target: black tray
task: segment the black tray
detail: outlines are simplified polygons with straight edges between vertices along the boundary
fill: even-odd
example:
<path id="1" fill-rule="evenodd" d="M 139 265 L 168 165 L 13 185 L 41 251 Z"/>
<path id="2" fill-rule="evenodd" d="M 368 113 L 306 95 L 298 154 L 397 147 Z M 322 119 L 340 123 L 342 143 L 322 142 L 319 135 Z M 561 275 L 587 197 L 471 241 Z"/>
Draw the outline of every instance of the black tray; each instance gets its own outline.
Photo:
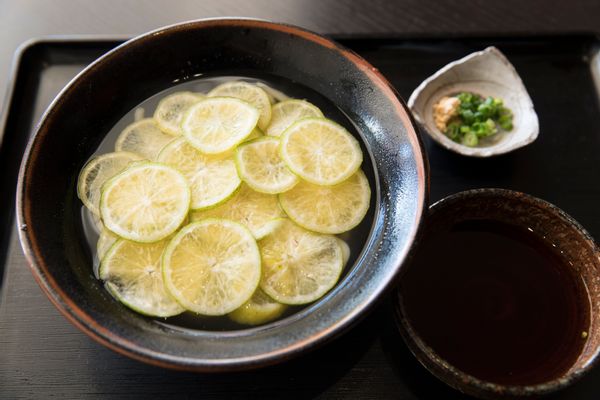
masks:
<path id="1" fill-rule="evenodd" d="M 418 399 L 461 399 L 466 397 L 440 383 L 418 364 L 406 348 L 394 326 L 389 301 L 385 299 L 370 316 L 341 338 L 301 358 L 275 367 L 243 373 L 207 375 L 170 371 L 146 365 L 117 354 L 94 342 L 67 322 L 42 294 L 29 271 L 17 239 L 13 217 L 16 174 L 27 138 L 49 102 L 74 75 L 92 60 L 121 42 L 114 38 L 56 38 L 36 41 L 22 47 L 15 62 L 13 85 L 5 102 L 4 129 L 0 143 L 0 267 L 5 269 L 0 306 L 0 398 L 153 398 L 283 398 L 287 398 Z M 593 36 L 568 36 L 564 37 L 417 39 L 343 39 L 343 43 L 365 57 L 385 75 L 405 98 L 425 78 L 448 62 L 490 45 L 498 46 L 515 65 L 529 90 L 540 119 L 540 136 L 534 144 L 510 154 L 491 159 L 470 159 L 446 151 L 425 138 L 431 169 L 431 201 L 461 190 L 479 187 L 499 187 L 520 190 L 553 202 L 576 218 L 596 237 L 600 237 L 600 116 L 597 85 L 600 81 L 599 40 Z M 550 397 L 554 399 L 598 399 L 600 395 L 600 368 L 596 368 L 573 387 Z"/>

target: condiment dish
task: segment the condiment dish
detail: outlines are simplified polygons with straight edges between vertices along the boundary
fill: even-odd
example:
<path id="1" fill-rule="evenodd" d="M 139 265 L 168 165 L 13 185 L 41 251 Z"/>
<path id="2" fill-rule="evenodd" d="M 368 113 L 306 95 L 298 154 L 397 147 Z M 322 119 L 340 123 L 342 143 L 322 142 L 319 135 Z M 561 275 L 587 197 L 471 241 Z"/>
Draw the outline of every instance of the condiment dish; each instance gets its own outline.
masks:
<path id="1" fill-rule="evenodd" d="M 504 154 L 532 143 L 538 137 L 539 127 L 538 118 L 527 90 L 516 70 L 507 58 L 495 47 L 489 47 L 484 50 L 472 53 L 459 60 L 449 63 L 424 81 L 414 90 L 409 99 L 408 105 L 421 128 L 436 142 L 447 149 L 466 156 L 477 157 L 486 157 Z M 442 97 L 455 95 L 460 92 L 472 92 L 485 98 L 489 96 L 503 100 L 505 106 L 513 112 L 513 129 L 509 131 L 502 131 L 488 138 L 477 147 L 470 147 L 454 141 L 438 129 L 434 121 L 433 107 Z"/>

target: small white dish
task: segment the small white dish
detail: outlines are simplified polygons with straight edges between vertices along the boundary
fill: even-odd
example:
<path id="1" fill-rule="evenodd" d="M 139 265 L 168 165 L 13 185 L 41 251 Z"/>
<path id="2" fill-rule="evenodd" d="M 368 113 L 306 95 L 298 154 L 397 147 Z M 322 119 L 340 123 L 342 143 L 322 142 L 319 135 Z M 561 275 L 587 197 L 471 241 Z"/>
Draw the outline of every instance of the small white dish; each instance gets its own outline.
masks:
<path id="1" fill-rule="evenodd" d="M 481 51 L 475 52 L 461 59 L 448 64 L 420 84 L 409 97 L 408 105 L 416 120 L 430 137 L 445 148 L 463 155 L 475 157 L 487 157 L 506 153 L 529 144 L 537 138 L 539 131 L 538 118 L 529 95 L 521 79 L 513 66 L 503 54 L 495 47 L 489 47 Z M 472 92 L 485 97 L 490 96 L 502 99 L 504 103 L 513 113 L 513 129 L 507 132 L 503 131 L 483 140 L 478 147 L 470 147 L 453 141 L 436 127 L 433 116 L 433 107 L 442 97 L 454 95 L 463 91 Z"/>

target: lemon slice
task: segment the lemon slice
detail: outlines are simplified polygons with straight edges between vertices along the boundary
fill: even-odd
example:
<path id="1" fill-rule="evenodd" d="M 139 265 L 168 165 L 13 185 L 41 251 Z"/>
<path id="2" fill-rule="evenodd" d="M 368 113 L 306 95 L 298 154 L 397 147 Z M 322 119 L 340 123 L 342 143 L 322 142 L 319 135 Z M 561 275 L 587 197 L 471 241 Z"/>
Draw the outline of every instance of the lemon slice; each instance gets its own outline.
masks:
<path id="1" fill-rule="evenodd" d="M 255 190 L 260 192 L 273 194 L 285 192 L 293 187 L 298 181 L 297 176 L 290 171 L 281 159 L 279 152 L 279 140 L 276 138 L 261 138 L 243 145 L 237 147 L 235 159 L 240 177 L 251 187 Z"/>
<path id="2" fill-rule="evenodd" d="M 230 158 L 224 156 L 210 155 L 203 154 L 187 143 L 185 139 L 180 138 L 167 145 L 159 155 L 158 161 L 171 166 L 182 172 L 190 184 L 191 192 L 191 209 L 198 209 L 209 207 L 224 201 L 238 188 L 241 182 L 237 172 L 235 162 Z"/>
<path id="3" fill-rule="evenodd" d="M 100 234 L 99 237 L 96 248 L 97 248 L 97 258 L 101 261 L 108 251 L 112 246 L 119 238 L 115 235 L 106 229 L 103 229 Z"/>
<path id="4" fill-rule="evenodd" d="M 345 181 L 335 186 L 320 186 L 305 182 L 301 182 L 289 191 L 279 195 L 280 204 L 289 217 L 300 226 L 316 232 L 336 234 L 350 230 L 360 223 L 368 210 L 370 201 L 370 189 L 368 181 L 363 172 L 359 171 Z"/>
<path id="5" fill-rule="evenodd" d="M 257 240 L 263 237 L 272 231 L 279 223 L 281 218 L 285 216 L 278 202 L 277 196 L 273 195 L 256 192 L 246 185 L 242 184 L 239 190 L 229 199 L 224 203 L 213 208 L 192 212 L 191 221 L 197 221 L 208 218 L 222 218 L 232 220 L 241 223 L 249 229 Z"/>
<path id="6" fill-rule="evenodd" d="M 218 86 L 211 90 L 208 94 L 209 97 L 231 97 L 239 99 L 249 103 L 256 108 L 261 113 L 258 121 L 258 126 L 261 130 L 265 130 L 269 124 L 271 119 L 271 102 L 267 93 L 262 89 L 250 83 L 239 81 L 234 81 L 232 82 L 227 82 Z"/>
<path id="7" fill-rule="evenodd" d="M 288 167 L 296 174 L 307 181 L 319 185 L 332 185 L 342 182 L 356 172 L 362 163 L 362 152 L 358 141 L 345 129 L 332 121 L 322 118 L 308 118 L 296 122 L 281 135 L 281 156 Z"/>
<path id="8" fill-rule="evenodd" d="M 344 239 L 337 238 L 338 242 L 339 245 L 342 252 L 343 265 L 345 266 L 348 262 L 351 254 L 350 248 L 346 241 L 342 240 Z"/>
<path id="9" fill-rule="evenodd" d="M 203 153 L 211 154 L 222 153 L 231 149 L 251 134 L 256 125 L 259 115 L 259 111 L 248 103 L 238 99 L 223 97 L 206 98 L 190 107 L 184 117 L 182 123 L 183 134 L 190 144 Z"/>
<path id="10" fill-rule="evenodd" d="M 339 278 L 343 268 L 343 256 L 337 238 L 331 235 L 323 235 L 310 232 L 298 226 L 289 220 L 285 220 L 272 233 L 261 240 L 259 244 L 262 261 L 262 274 L 260 286 L 265 293 L 277 301 L 286 304 L 304 304 L 317 300 L 333 287 Z"/>
<path id="11" fill-rule="evenodd" d="M 247 142 L 260 138 L 264 136 L 263 132 L 257 127 L 251 132 L 251 134 L 247 137 L 245 138 L 243 142 Z"/>
<path id="12" fill-rule="evenodd" d="M 285 310 L 287 306 L 274 300 L 267 295 L 259 288 L 257 288 L 252 297 L 239 308 L 228 314 L 230 319 L 241 324 L 250 325 L 259 325 L 273 320 L 279 317 Z"/>
<path id="13" fill-rule="evenodd" d="M 85 165 L 79 175 L 77 188 L 78 196 L 86 207 L 95 214 L 100 215 L 99 207 L 100 195 L 102 185 L 109 179 L 121 172 L 132 162 L 142 158 L 136 154 L 125 152 L 117 152 L 104 154 L 94 158 Z"/>
<path id="14" fill-rule="evenodd" d="M 160 151 L 174 138 L 163 132 L 153 118 L 147 118 L 131 124 L 126 127 L 119 136 L 115 144 L 115 150 L 131 152 L 149 160 L 155 160 Z"/>
<path id="15" fill-rule="evenodd" d="M 317 107 L 306 101 L 293 99 L 294 100 L 288 100 L 275 104 L 272 108 L 272 116 L 270 124 L 265 133 L 270 136 L 279 136 L 289 127 L 295 122 L 301 119 L 308 118 L 316 118 L 323 117 L 322 112 Z"/>
<path id="16" fill-rule="evenodd" d="M 179 314 L 185 310 L 167 293 L 163 281 L 161 271 L 161 257 L 167 241 L 162 241 L 150 244 L 134 243 L 120 238 L 110 249 L 102 260 L 99 271 L 100 279 L 104 280 L 107 288 L 115 298 L 133 310 L 146 315 L 160 317 L 167 317 Z"/>
<path id="17" fill-rule="evenodd" d="M 187 216 L 190 202 L 190 189 L 186 179 L 181 173 L 174 169 L 165 165 L 148 162 L 142 162 L 132 166 L 110 180 L 103 186 L 100 204 L 101 217 L 107 229 L 121 237 L 138 242 L 155 242 L 165 238 L 174 232 L 181 224 Z"/>
<path id="18" fill-rule="evenodd" d="M 204 98 L 203 94 L 188 92 L 176 92 L 162 99 L 158 104 L 153 116 L 161 130 L 170 135 L 181 135 L 181 124 L 185 113 L 189 108 L 191 106 Z"/>
<path id="19" fill-rule="evenodd" d="M 203 315 L 224 315 L 236 309 L 249 300 L 256 289 L 260 278 L 261 270 L 260 254 L 255 240 L 250 232 L 240 224 L 229 220 L 209 219 L 188 225 L 175 235 L 165 250 L 162 267 L 163 275 L 167 289 L 177 301 L 187 309 Z"/>
<path id="20" fill-rule="evenodd" d="M 271 103 L 272 104 L 290 99 L 291 98 L 284 93 L 265 84 L 261 82 L 256 82 L 256 86 L 264 90 L 265 92 L 268 96 Z"/>
<path id="21" fill-rule="evenodd" d="M 102 221 L 99 215 L 92 212 L 90 209 L 86 208 L 85 210 L 87 214 L 85 216 L 90 223 L 90 224 L 95 232 L 99 234 L 105 229 Z"/>

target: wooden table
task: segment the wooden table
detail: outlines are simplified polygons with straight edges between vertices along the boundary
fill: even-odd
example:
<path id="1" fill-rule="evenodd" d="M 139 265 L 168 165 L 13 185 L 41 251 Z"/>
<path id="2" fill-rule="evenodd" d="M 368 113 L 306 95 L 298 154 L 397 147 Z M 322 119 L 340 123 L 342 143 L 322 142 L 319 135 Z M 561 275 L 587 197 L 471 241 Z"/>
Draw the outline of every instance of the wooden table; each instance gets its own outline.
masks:
<path id="1" fill-rule="evenodd" d="M 348 334 L 327 346 L 298 360 L 257 372 L 220 375 L 201 375 L 162 370 L 120 356 L 97 344 L 64 320 L 46 299 L 27 270 L 20 270 L 5 280 L 0 303 L 0 312 L 9 295 L 12 302 L 21 302 L 23 313 L 9 316 L 5 323 L 20 327 L 19 331 L 0 329 L 0 399 L 58 398 L 65 399 L 109 399 L 274 398 L 330 398 L 373 399 L 392 398 L 415 399 L 423 398 L 419 386 L 433 384 L 427 373 L 398 361 L 412 359 L 405 348 L 398 344 L 399 337 L 392 323 L 386 322 L 390 314 L 385 304 Z M 34 1 L 0 0 L 0 93 L 6 88 L 12 54 L 19 44 L 31 38 L 49 35 L 92 34 L 133 35 L 168 24 L 190 19 L 221 16 L 242 16 L 263 18 L 296 24 L 323 33 L 344 36 L 420 37 L 473 36 L 497 34 L 506 35 L 577 32 L 600 32 L 600 1 L 542 1 L 506 0 L 495 2 L 450 0 L 425 2 L 421 0 L 363 2 L 348 0 L 241 0 L 123 1 L 115 0 L 93 1 Z M 434 382 L 446 398 L 462 398 L 459 394 L 443 388 L 442 383 Z M 23 254 L 13 254 L 6 263 L 23 265 Z M 6 362 L 15 356 L 22 357 L 18 366 Z M 35 112 L 38 116 L 44 108 L 37 103 Z M 27 343 L 21 348 L 15 349 L 14 343 Z M 398 379 L 398 374 L 409 375 L 408 379 Z M 383 363 L 394 368 L 377 368 Z M 372 326 L 380 328 L 381 332 L 374 332 Z"/>

